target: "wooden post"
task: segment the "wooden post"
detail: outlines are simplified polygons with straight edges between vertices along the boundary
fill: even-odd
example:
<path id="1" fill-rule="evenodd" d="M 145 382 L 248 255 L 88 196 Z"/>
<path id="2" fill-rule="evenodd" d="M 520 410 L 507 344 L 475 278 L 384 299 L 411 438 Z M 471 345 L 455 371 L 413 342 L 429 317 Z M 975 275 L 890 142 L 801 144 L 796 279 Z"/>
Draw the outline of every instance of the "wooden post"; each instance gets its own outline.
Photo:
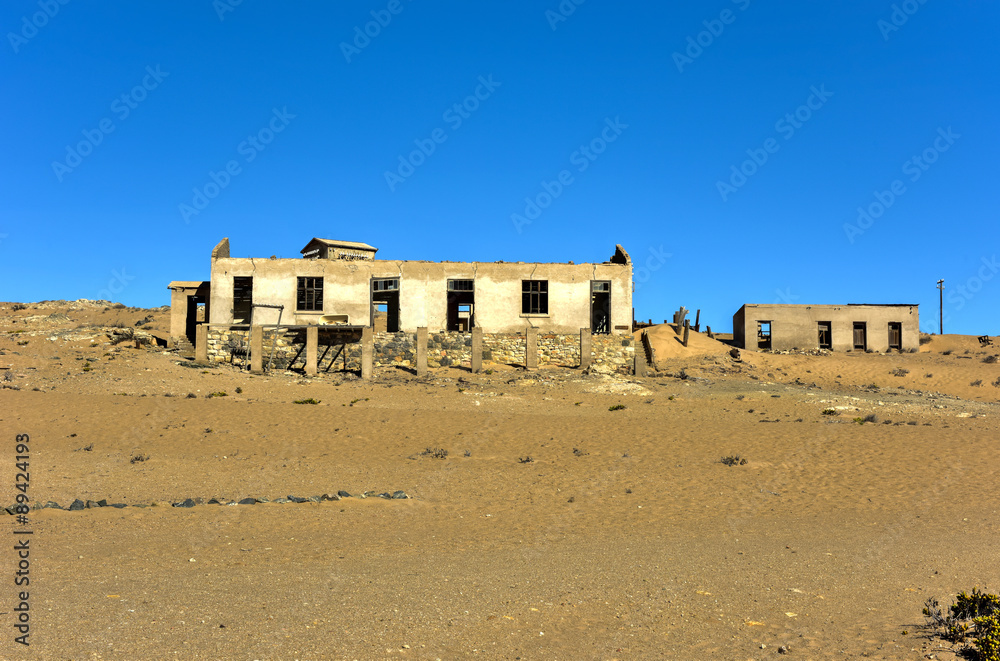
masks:
<path id="1" fill-rule="evenodd" d="M 196 362 L 208 362 L 208 333 L 209 327 L 207 323 L 197 325 L 196 330 L 196 337 L 195 358 Z"/>
<path id="2" fill-rule="evenodd" d="M 371 327 L 364 327 L 362 330 L 362 336 L 361 341 L 362 347 L 361 378 L 365 380 L 371 380 L 373 373 L 373 355 L 374 351 L 373 330 Z"/>
<path id="3" fill-rule="evenodd" d="M 694 326 L 694 330 L 696 333 L 700 331 L 700 309 L 698 309 L 696 313 L 696 318 Z"/>
<path id="4" fill-rule="evenodd" d="M 684 325 L 683 341 L 682 343 L 684 347 L 688 346 L 690 326 L 689 320 L 685 320 Z"/>
<path id="5" fill-rule="evenodd" d="M 263 369 L 263 328 L 259 325 L 253 325 L 250 329 L 250 358 L 251 362 L 250 371 L 257 374 L 262 373 Z"/>
<path id="6" fill-rule="evenodd" d="M 538 366 L 538 329 L 534 327 L 528 327 L 526 331 L 525 367 L 528 369 L 536 369 Z"/>
<path id="7" fill-rule="evenodd" d="M 714 339 L 714 337 L 712 333 L 711 328 L 712 327 L 708 326 L 706 328 L 706 333 L 708 337 Z"/>
<path id="8" fill-rule="evenodd" d="M 471 364 L 471 373 L 478 373 L 482 371 L 483 337 L 482 327 L 475 327 L 472 329 Z"/>
<path id="9" fill-rule="evenodd" d="M 428 370 L 427 363 L 428 333 L 428 327 L 417 328 L 416 337 L 416 370 L 417 376 L 425 376 Z"/>
<path id="10" fill-rule="evenodd" d="M 590 328 L 581 328 L 580 333 L 580 368 L 585 369 L 589 368 L 592 362 L 592 333 Z"/>
<path id="11" fill-rule="evenodd" d="M 315 376 L 318 371 L 318 326 L 314 325 L 309 325 L 306 329 L 306 347 L 305 374 L 308 376 Z"/>

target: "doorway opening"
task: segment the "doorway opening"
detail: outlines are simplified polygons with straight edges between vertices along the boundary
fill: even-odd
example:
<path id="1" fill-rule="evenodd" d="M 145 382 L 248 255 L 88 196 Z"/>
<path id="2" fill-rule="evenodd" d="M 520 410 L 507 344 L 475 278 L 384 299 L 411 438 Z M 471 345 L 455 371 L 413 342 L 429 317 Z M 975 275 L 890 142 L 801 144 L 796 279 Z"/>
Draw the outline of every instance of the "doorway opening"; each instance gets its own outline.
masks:
<path id="1" fill-rule="evenodd" d="M 372 279 L 371 304 L 372 309 L 371 318 L 371 326 L 375 331 L 399 332 L 399 278 Z M 382 320 L 384 320 L 384 328 L 382 328 Z"/>
<path id="2" fill-rule="evenodd" d="M 197 324 L 206 322 L 206 297 L 197 295 L 187 296 L 187 307 L 185 323 L 185 335 L 193 345 L 196 341 L 196 334 Z"/>
<path id="3" fill-rule="evenodd" d="M 832 339 L 831 322 L 827 321 L 818 322 L 818 343 L 820 349 L 825 349 L 832 350 Z"/>
<path id="4" fill-rule="evenodd" d="M 867 351 L 867 343 L 866 322 L 853 322 L 853 348 L 856 350 Z"/>
<path id="5" fill-rule="evenodd" d="M 470 279 L 456 279 L 447 281 L 447 331 L 470 332 L 475 325 L 475 300 L 474 281 Z"/>
<path id="6" fill-rule="evenodd" d="M 609 334 L 611 331 L 611 281 L 591 281 L 591 332 L 595 334 Z"/>
<path id="7" fill-rule="evenodd" d="M 772 349 L 772 336 L 771 321 L 758 321 L 757 338 L 757 349 Z"/>
<path id="8" fill-rule="evenodd" d="M 902 324 L 898 322 L 889 322 L 888 327 L 888 345 L 890 350 L 894 349 L 902 352 Z"/>
<path id="9" fill-rule="evenodd" d="M 251 319 L 251 314 L 253 307 L 253 277 L 234 277 L 233 294 L 233 324 L 249 324 Z"/>

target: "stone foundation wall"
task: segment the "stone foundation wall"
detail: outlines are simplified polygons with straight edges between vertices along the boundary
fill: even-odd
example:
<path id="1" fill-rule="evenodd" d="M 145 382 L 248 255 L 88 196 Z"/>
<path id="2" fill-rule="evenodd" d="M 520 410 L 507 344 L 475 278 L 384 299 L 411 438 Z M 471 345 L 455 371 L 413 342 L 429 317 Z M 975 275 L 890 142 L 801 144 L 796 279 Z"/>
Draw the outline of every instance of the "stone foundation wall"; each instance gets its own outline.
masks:
<path id="1" fill-rule="evenodd" d="M 360 371 L 362 352 L 360 330 L 342 331 L 321 327 L 319 333 L 318 372 Z M 263 329 L 263 362 L 266 367 L 270 359 L 273 370 L 304 369 L 305 362 L 306 330 L 301 328 L 289 329 Z M 471 365 L 472 333 L 450 332 L 428 333 L 427 361 L 430 368 Z M 405 332 L 379 332 L 373 334 L 374 351 L 373 362 L 376 367 L 416 367 L 416 334 Z M 246 365 L 250 330 L 245 326 L 228 327 L 210 327 L 208 333 L 208 357 L 211 362 Z M 592 364 L 613 371 L 628 370 L 632 367 L 636 348 L 632 335 L 592 335 Z M 576 368 L 580 363 L 580 339 L 578 334 L 538 334 L 538 364 Z M 483 364 L 491 363 L 523 366 L 525 362 L 525 334 L 483 333 Z"/>

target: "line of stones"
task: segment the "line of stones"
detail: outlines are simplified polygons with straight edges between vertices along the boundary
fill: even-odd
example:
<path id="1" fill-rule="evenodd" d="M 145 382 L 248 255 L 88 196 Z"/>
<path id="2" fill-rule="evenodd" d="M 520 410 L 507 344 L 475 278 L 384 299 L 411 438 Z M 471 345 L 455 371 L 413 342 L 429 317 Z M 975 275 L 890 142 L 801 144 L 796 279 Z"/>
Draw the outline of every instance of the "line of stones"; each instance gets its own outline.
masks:
<path id="1" fill-rule="evenodd" d="M 354 498 L 363 499 L 371 497 L 393 500 L 411 499 L 404 491 L 398 490 L 391 493 L 370 491 L 353 495 L 341 489 L 336 495 L 324 494 L 320 496 L 300 497 L 290 495 L 272 500 L 265 497 L 249 497 L 238 500 L 224 500 L 216 498 L 207 499 L 201 498 L 189 498 L 179 502 L 171 503 L 172 507 L 187 508 L 205 504 L 212 505 L 251 505 L 259 503 L 299 503 L 333 501 L 338 501 L 347 498 Z M 67 507 L 63 507 L 54 501 L 49 501 L 44 504 L 36 503 L 31 507 L 32 510 L 55 509 L 74 511 L 107 507 L 122 509 L 129 506 L 123 503 L 108 503 L 106 499 L 96 501 L 75 499 L 73 503 Z M 0 508 L 0 512 L 12 515 L 17 513 L 15 506 Z M 153 506 L 144 504 L 135 504 L 131 507 L 144 508 Z"/>

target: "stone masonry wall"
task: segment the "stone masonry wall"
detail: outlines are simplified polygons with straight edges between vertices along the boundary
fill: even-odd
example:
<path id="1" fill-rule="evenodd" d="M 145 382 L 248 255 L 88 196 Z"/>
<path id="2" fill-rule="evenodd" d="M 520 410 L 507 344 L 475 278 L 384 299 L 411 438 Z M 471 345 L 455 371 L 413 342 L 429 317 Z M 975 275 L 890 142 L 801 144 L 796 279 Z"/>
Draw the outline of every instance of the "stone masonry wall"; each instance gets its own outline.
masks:
<path id="1" fill-rule="evenodd" d="M 359 330 L 340 331 L 321 327 L 319 338 L 318 372 L 360 371 L 362 350 Z M 263 331 L 263 364 L 267 365 L 273 353 L 272 370 L 300 370 L 304 368 L 306 332 L 303 328 L 275 329 L 268 328 Z M 427 363 L 429 368 L 471 365 L 472 334 L 459 332 L 428 333 Z M 208 357 L 211 362 L 245 365 L 249 340 L 248 326 L 219 327 L 208 328 Z M 416 367 L 416 333 L 373 333 L 375 367 Z M 632 368 L 636 347 L 631 335 L 592 335 L 592 365 L 615 371 Z M 580 363 L 579 334 L 539 334 L 538 339 L 538 364 L 575 367 Z M 483 334 L 483 362 L 523 366 L 525 361 L 525 336 L 521 334 Z"/>

